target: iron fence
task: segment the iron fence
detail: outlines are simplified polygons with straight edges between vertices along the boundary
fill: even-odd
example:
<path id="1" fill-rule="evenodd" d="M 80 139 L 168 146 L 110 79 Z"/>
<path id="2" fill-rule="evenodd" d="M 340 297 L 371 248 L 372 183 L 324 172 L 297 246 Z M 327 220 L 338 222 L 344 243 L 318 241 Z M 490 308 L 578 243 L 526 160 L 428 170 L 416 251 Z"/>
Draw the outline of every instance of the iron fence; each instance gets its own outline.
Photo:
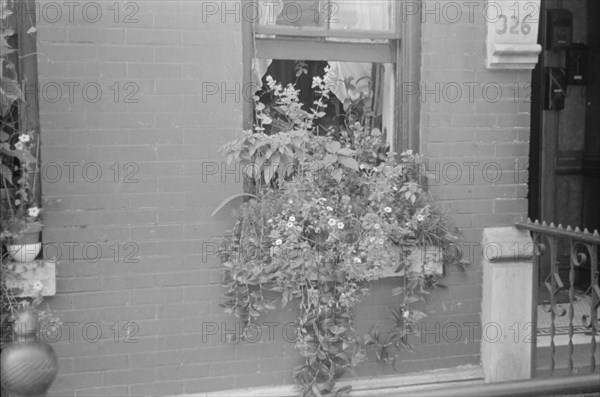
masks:
<path id="1" fill-rule="evenodd" d="M 578 228 L 564 227 L 560 225 L 542 223 L 529 221 L 516 223 L 517 228 L 531 231 L 533 243 L 533 253 L 537 262 L 536 270 L 540 277 L 534 277 L 534 298 L 535 308 L 540 307 L 541 310 L 534 310 L 534 329 L 538 330 L 535 341 L 539 343 L 541 331 L 539 317 L 543 316 L 545 321 L 549 321 L 548 332 L 550 356 L 549 369 L 550 376 L 557 374 L 557 333 L 568 334 L 567 349 L 567 366 L 561 373 L 572 376 L 581 364 L 575 365 L 575 349 L 574 336 L 589 346 L 589 368 L 591 373 L 595 373 L 597 365 L 596 358 L 598 327 L 598 309 L 600 305 L 600 293 L 598 265 L 598 248 L 600 244 L 600 235 L 597 230 L 591 233 L 586 229 L 582 231 Z M 541 302 L 537 301 L 540 295 L 546 295 L 548 299 Z M 538 296 L 538 283 L 542 289 Z M 589 343 L 585 342 L 589 336 Z"/>

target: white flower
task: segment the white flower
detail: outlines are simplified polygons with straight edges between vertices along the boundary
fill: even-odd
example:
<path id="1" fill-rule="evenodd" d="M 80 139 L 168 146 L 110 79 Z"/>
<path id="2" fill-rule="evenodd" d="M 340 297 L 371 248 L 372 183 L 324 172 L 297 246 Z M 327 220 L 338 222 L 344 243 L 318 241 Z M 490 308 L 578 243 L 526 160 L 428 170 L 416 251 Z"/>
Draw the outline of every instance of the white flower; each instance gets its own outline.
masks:
<path id="1" fill-rule="evenodd" d="M 288 222 L 287 225 L 288 228 L 290 228 L 294 226 L 295 225 L 291 222 Z"/>
<path id="2" fill-rule="evenodd" d="M 362 164 L 358 167 L 361 169 L 365 169 L 366 168 L 365 164 Z"/>
<path id="3" fill-rule="evenodd" d="M 31 217 L 37 217 L 39 215 L 40 211 L 38 207 L 32 207 L 28 209 L 28 215 Z"/>
<path id="4" fill-rule="evenodd" d="M 289 199 L 288 202 L 289 204 L 293 204 L 293 200 Z"/>
<path id="5" fill-rule="evenodd" d="M 328 223 L 330 226 L 334 226 L 338 223 L 337 222 L 334 218 L 331 218 L 328 222 Z"/>
<path id="6" fill-rule="evenodd" d="M 410 314 L 410 312 L 408 311 L 404 311 L 403 313 L 403 317 L 406 318 L 408 318 Z"/>
<path id="7" fill-rule="evenodd" d="M 379 242 L 377 243 L 381 245 L 384 244 L 384 240 L 380 238 L 380 240 L 379 238 L 377 242 Z"/>
<path id="8" fill-rule="evenodd" d="M 333 208 L 329 206 L 328 206 L 325 208 L 329 211 L 333 211 Z"/>
<path id="9" fill-rule="evenodd" d="M 399 189 L 395 186 L 394 186 L 391 188 L 395 191 L 396 191 Z"/>
<path id="10" fill-rule="evenodd" d="M 345 226 L 343 222 L 341 222 L 337 224 L 338 229 L 344 229 Z"/>
<path id="11" fill-rule="evenodd" d="M 420 214 L 418 216 L 417 214 L 416 220 L 420 222 L 424 220 L 424 216 Z"/>
<path id="12" fill-rule="evenodd" d="M 358 264 L 362 263 L 361 259 L 358 257 L 354 257 L 354 262 Z"/>
<path id="13" fill-rule="evenodd" d="M 320 233 L 321 231 L 320 227 L 317 227 L 315 230 L 316 233 Z"/>
<path id="14" fill-rule="evenodd" d="M 412 155 L 413 153 L 413 151 L 412 150 L 408 150 L 405 152 L 409 155 Z"/>
<path id="15" fill-rule="evenodd" d="M 15 145 L 15 149 L 19 150 L 23 150 L 24 148 L 24 146 L 22 142 L 17 142 Z"/>
<path id="16" fill-rule="evenodd" d="M 268 219 L 267 223 L 268 222 L 269 223 L 273 223 L 273 219 Z"/>
<path id="17" fill-rule="evenodd" d="M 391 213 L 392 211 L 393 210 L 389 207 L 385 207 L 384 210 L 386 213 Z"/>
<path id="18" fill-rule="evenodd" d="M 37 280 L 33 285 L 33 290 L 37 291 L 41 291 L 44 287 L 44 285 L 41 281 Z"/>
<path id="19" fill-rule="evenodd" d="M 282 244 L 282 240 L 281 239 L 277 239 L 275 242 L 275 246 L 276 245 L 278 246 Z"/>
<path id="20" fill-rule="evenodd" d="M 295 222 L 296 220 L 297 219 L 293 216 L 290 216 L 289 219 L 290 222 Z"/>
<path id="21" fill-rule="evenodd" d="M 381 228 L 380 227 L 380 225 L 378 224 L 374 224 L 374 228 L 377 229 Z"/>
<path id="22" fill-rule="evenodd" d="M 19 136 L 19 141 L 23 143 L 25 143 L 30 142 L 31 138 L 30 135 L 26 134 L 23 134 Z"/>

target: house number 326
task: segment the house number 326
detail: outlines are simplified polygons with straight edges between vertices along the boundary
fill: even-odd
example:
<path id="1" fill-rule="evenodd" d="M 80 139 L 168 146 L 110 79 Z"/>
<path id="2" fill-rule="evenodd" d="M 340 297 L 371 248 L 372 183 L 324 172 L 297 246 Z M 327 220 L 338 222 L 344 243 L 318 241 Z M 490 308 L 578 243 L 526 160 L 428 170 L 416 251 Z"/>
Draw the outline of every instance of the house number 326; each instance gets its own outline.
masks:
<path id="1" fill-rule="evenodd" d="M 531 27 L 530 22 L 534 22 L 533 17 L 536 14 L 537 8 L 534 3 L 528 3 L 524 5 L 525 12 L 530 11 L 521 21 L 519 17 L 519 5 L 516 3 L 509 7 L 513 14 L 510 18 L 510 23 L 508 15 L 502 14 L 498 15 L 498 21 L 502 24 L 502 28 L 495 31 L 499 35 L 503 35 L 508 33 L 517 35 L 519 34 L 528 35 L 531 31 Z"/>

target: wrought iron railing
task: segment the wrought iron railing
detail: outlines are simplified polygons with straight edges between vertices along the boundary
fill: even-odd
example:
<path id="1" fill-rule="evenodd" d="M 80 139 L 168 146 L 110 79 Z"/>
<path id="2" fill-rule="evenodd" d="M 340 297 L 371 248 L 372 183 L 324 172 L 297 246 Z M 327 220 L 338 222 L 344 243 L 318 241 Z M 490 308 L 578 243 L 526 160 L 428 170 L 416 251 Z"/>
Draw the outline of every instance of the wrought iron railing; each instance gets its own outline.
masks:
<path id="1" fill-rule="evenodd" d="M 529 221 L 515 224 L 518 229 L 528 230 L 532 233 L 533 251 L 538 263 L 535 267 L 542 275 L 543 279 L 539 286 L 548 290 L 549 302 L 538 302 L 549 315 L 550 360 L 549 371 L 552 376 L 556 371 L 557 345 L 555 341 L 557 332 L 556 322 L 560 319 L 564 324 L 564 317 L 568 316 L 567 332 L 568 336 L 568 359 L 567 370 L 569 375 L 574 374 L 574 337 L 577 329 L 583 329 L 584 341 L 589 335 L 589 366 L 592 373 L 596 372 L 597 362 L 596 358 L 598 327 L 598 309 L 600 305 L 600 297 L 598 255 L 600 243 L 600 235 L 597 231 L 590 233 L 587 229 L 582 231 L 578 228 L 573 229 L 557 225 Z M 585 286 L 585 292 L 576 298 L 576 268 L 580 274 L 589 272 L 589 287 Z M 536 311 L 534 309 L 534 329 L 538 330 L 538 337 L 533 341 L 539 341 L 540 329 Z M 538 298 L 538 277 L 534 277 L 534 303 Z M 559 298 L 568 299 L 561 307 L 558 302 Z M 575 319 L 575 305 L 580 317 Z M 547 267 L 540 267 L 545 262 Z"/>

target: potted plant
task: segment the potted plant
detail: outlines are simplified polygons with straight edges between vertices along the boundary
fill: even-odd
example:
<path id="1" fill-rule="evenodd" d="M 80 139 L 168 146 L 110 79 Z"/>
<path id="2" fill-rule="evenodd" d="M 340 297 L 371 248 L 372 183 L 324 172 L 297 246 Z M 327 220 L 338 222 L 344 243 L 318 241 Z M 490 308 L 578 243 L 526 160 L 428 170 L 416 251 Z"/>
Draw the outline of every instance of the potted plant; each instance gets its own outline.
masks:
<path id="1" fill-rule="evenodd" d="M 239 318 L 245 329 L 263 313 L 276 308 L 279 300 L 283 308 L 293 301 L 299 308 L 296 349 L 306 362 L 293 371 L 302 395 L 319 395 L 336 391 L 335 382 L 346 371 L 354 373 L 356 365 L 366 359 L 366 350 L 373 349 L 380 360 L 391 358 L 390 349 L 410 348 L 408 337 L 425 314 L 410 307 L 438 282 L 444 271 L 431 266 L 432 257 L 415 252 L 439 252 L 443 261 L 451 261 L 449 251 L 457 238 L 448 216 L 437 208 L 420 183 L 422 159 L 409 150 L 397 155 L 388 152 L 384 134 L 354 113 L 341 128 L 324 135 L 318 133 L 318 119 L 323 117 L 331 85 L 326 72 L 324 78 L 316 77 L 312 84 L 319 96 L 313 109 L 303 110 L 294 86 L 283 87 L 267 76 L 267 91 L 275 100 L 268 108 L 255 97 L 256 126 L 224 147 L 229 162 L 240 162 L 246 177 L 252 181 L 253 192 L 241 194 L 249 199 L 233 212 L 234 228 L 222 250 L 226 291 L 225 311 Z M 399 306 L 389 311 L 396 325 L 385 340 L 375 327 L 368 335 L 358 335 L 354 328 L 353 309 L 368 290 L 369 282 L 391 276 L 402 276 L 394 293 L 400 297 Z M 275 122 L 287 128 L 270 129 L 265 128 Z M 214 212 L 221 210 L 235 195 L 225 200 Z"/>
<path id="2" fill-rule="evenodd" d="M 16 172 L 16 190 L 12 196 L 8 196 L 3 204 L 2 213 L 0 217 L 0 222 L 2 229 L 0 233 L 0 239 L 13 259 L 18 262 L 28 262 L 34 260 L 41 250 L 40 234 L 42 227 L 40 216 L 41 211 L 34 196 L 38 170 L 37 159 L 31 152 L 32 143 L 31 134 L 26 133 L 18 135 L 18 139 L 12 146 L 9 139 L 0 143 L 0 153 L 3 158 L 17 159 L 13 168 L 3 165 L 2 172 L 2 178 L 7 186 L 13 179 Z"/>
<path id="3" fill-rule="evenodd" d="M 0 19 L 0 66 L 3 84 L 0 88 L 0 161 L 0 204 L 2 212 L 0 216 L 0 240 L 15 261 L 31 261 L 37 256 L 41 248 L 40 235 L 42 225 L 39 219 L 40 211 L 38 203 L 39 195 L 38 171 L 39 135 L 32 126 L 36 124 L 28 112 L 29 108 L 20 84 L 25 80 L 24 76 L 19 76 L 17 67 L 19 56 L 24 57 L 17 50 L 18 39 L 16 25 L 16 16 L 12 12 L 9 2 L 2 1 L 0 5 L 2 11 Z M 35 35 L 35 28 L 31 27 L 26 34 Z"/>
<path id="4" fill-rule="evenodd" d="M 3 257 L 2 261 L 1 282 L 2 289 L 1 300 L 1 319 L 2 334 L 0 340 L 0 349 L 2 353 L 2 396 L 15 395 L 21 395 L 25 392 L 37 392 L 39 396 L 41 390 L 32 390 L 38 388 L 41 383 L 50 383 L 57 370 L 54 354 L 48 344 L 43 342 L 43 334 L 23 336 L 22 331 L 39 331 L 40 329 L 61 327 L 62 323 L 52 310 L 50 310 L 47 304 L 43 307 L 45 292 L 45 287 L 41 281 L 35 282 L 32 289 L 24 296 L 22 288 L 11 288 L 6 282 L 8 277 L 17 279 L 21 276 L 13 270 L 14 263 Z M 24 345 L 18 342 L 26 342 Z"/>

